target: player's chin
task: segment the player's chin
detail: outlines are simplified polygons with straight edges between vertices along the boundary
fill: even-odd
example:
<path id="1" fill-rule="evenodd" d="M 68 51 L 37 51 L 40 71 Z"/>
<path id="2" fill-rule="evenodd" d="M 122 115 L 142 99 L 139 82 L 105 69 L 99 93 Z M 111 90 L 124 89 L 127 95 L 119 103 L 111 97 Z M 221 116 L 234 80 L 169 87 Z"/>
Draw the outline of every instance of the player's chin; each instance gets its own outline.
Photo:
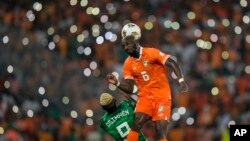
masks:
<path id="1" fill-rule="evenodd" d="M 126 53 L 131 56 L 133 56 L 137 53 L 133 50 L 127 50 Z"/>
<path id="2" fill-rule="evenodd" d="M 131 51 L 126 51 L 127 54 L 131 56 L 133 55 L 133 52 Z"/>

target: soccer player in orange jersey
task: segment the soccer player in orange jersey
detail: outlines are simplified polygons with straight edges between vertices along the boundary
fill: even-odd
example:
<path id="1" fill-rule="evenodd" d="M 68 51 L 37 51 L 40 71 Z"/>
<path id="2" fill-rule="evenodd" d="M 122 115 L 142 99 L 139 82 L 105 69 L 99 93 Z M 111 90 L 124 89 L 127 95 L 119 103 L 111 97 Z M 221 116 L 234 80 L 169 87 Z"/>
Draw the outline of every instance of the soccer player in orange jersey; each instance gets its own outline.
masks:
<path id="1" fill-rule="evenodd" d="M 140 37 L 140 31 L 138 26 L 132 23 L 130 23 L 124 27 L 122 33 L 123 37 L 122 42 L 122 46 L 125 51 L 129 56 L 126 60 L 124 64 L 123 73 L 124 80 L 120 81 L 112 74 L 108 74 L 107 76 L 109 83 L 116 85 L 120 89 L 128 93 L 132 93 L 135 83 L 138 88 L 138 99 L 136 104 L 134 121 L 131 130 L 128 135 L 127 141 L 137 141 L 139 136 L 139 132 L 144 124 L 149 120 L 152 120 L 155 124 L 157 136 L 159 141 L 167 141 L 167 127 L 170 120 L 171 106 L 171 92 L 167 76 L 168 68 L 172 69 L 177 76 L 181 92 L 188 92 L 188 87 L 184 79 L 184 77 L 175 57 L 168 54 L 166 54 L 155 48 L 146 48 L 139 45 L 138 40 Z"/>

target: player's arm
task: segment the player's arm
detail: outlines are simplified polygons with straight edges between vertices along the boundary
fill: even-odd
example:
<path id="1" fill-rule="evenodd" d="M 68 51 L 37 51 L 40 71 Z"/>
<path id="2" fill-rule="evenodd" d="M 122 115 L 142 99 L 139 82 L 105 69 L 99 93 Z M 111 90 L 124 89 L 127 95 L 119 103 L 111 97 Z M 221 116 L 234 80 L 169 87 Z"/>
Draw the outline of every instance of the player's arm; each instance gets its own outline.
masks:
<path id="1" fill-rule="evenodd" d="M 177 79 L 180 85 L 180 89 L 182 92 L 186 92 L 188 91 L 188 87 L 184 79 L 184 76 L 182 72 L 176 57 L 175 56 L 171 56 L 166 60 L 165 64 L 167 67 L 172 69 L 176 75 L 177 77 Z"/>
<path id="2" fill-rule="evenodd" d="M 110 83 L 117 86 L 118 88 L 126 93 L 132 93 L 133 91 L 134 85 L 135 83 L 133 79 L 124 79 L 120 81 L 112 74 L 108 74 L 107 77 L 107 78 L 109 82 Z"/>
<path id="3" fill-rule="evenodd" d="M 133 93 L 134 84 L 135 84 L 134 80 L 132 79 L 124 79 L 120 81 L 118 79 L 118 82 L 117 87 L 124 92 L 128 94 L 129 93 Z"/>
<path id="4" fill-rule="evenodd" d="M 120 92 L 125 98 L 129 100 L 134 104 L 136 103 L 136 100 L 132 97 L 133 96 L 129 94 L 124 92 L 125 91 L 120 90 Z"/>

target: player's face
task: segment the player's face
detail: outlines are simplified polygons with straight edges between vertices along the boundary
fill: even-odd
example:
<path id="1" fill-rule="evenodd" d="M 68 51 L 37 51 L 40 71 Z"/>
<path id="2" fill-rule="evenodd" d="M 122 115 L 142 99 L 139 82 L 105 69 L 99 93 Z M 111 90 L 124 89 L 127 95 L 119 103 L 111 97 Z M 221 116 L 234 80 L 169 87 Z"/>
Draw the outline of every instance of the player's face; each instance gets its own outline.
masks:
<path id="1" fill-rule="evenodd" d="M 125 38 L 122 40 L 122 46 L 125 51 L 125 52 L 131 56 L 136 56 L 137 52 L 136 42 L 135 41 L 133 37 L 134 36 L 130 36 Z"/>

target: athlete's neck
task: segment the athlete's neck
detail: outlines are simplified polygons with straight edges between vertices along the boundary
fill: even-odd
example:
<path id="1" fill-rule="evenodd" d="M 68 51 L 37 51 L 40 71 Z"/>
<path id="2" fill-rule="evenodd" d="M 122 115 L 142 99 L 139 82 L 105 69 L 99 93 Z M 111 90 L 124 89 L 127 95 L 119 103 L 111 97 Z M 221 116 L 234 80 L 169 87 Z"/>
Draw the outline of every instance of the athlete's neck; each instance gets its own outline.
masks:
<path id="1" fill-rule="evenodd" d="M 112 113 L 116 111 L 117 108 L 115 104 L 114 106 L 108 109 L 105 110 L 109 113 Z"/>
<path id="2" fill-rule="evenodd" d="M 134 45 L 136 45 L 136 49 L 133 55 L 131 55 L 132 57 L 138 59 L 140 56 L 140 50 L 141 46 L 137 43 Z"/>

